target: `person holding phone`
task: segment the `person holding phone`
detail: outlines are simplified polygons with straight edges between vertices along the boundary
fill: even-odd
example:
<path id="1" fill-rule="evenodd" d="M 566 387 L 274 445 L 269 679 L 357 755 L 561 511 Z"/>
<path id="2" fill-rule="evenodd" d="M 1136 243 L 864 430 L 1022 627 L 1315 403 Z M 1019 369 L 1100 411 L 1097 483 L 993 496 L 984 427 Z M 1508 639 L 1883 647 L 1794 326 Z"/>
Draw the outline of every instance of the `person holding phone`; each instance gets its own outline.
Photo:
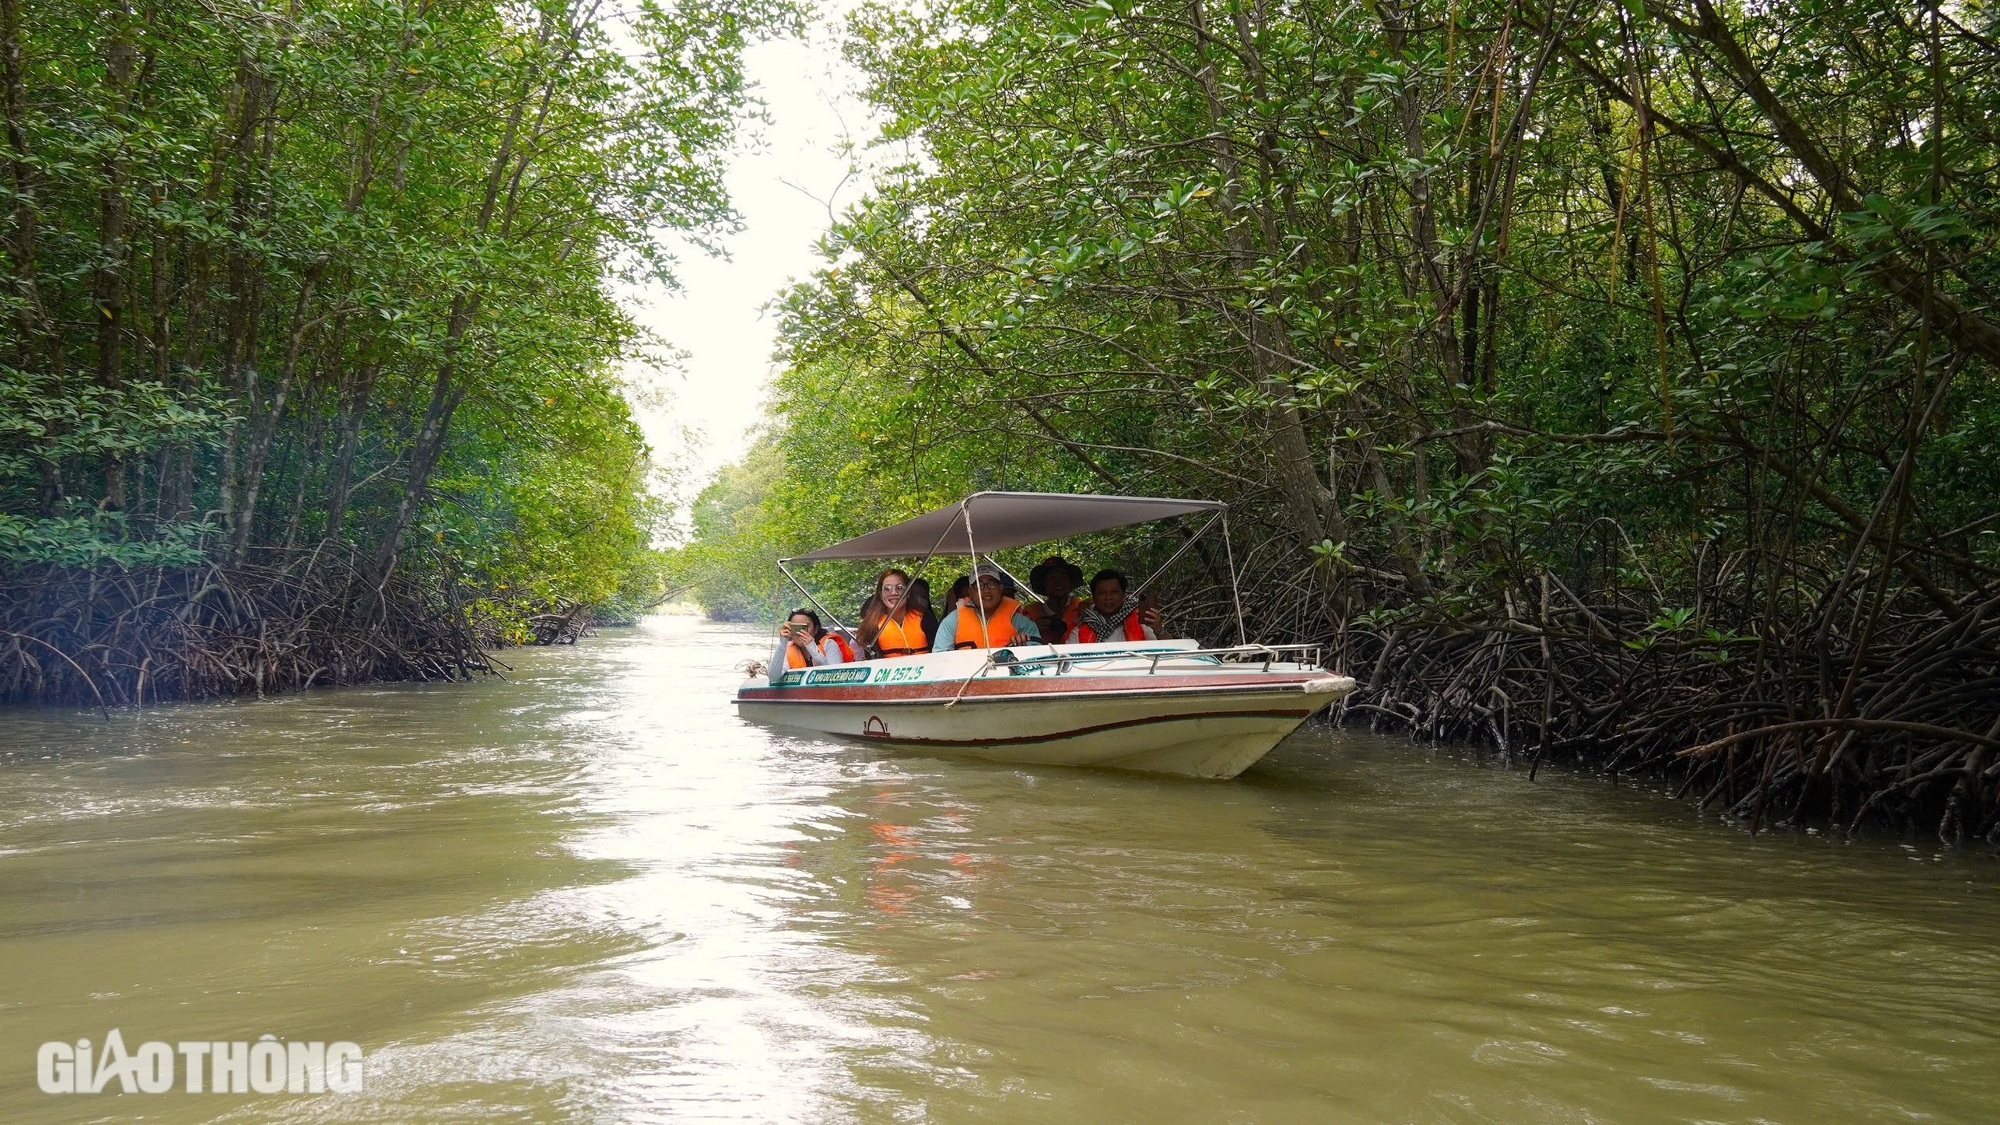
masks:
<path id="1" fill-rule="evenodd" d="M 767 669 L 769 682 L 776 684 L 789 669 L 800 669 L 851 662 L 851 650 L 843 637 L 825 631 L 816 613 L 804 608 L 793 610 L 782 624 Z"/>
<path id="2" fill-rule="evenodd" d="M 1144 641 L 1160 639 L 1164 634 L 1160 612 L 1150 593 L 1134 603 L 1127 599 L 1128 579 L 1123 573 L 1113 569 L 1104 569 L 1093 576 L 1090 586 L 1092 599 L 1079 615 L 1079 622 L 1071 637 L 1071 643 L 1084 644 L 1105 641 Z"/>

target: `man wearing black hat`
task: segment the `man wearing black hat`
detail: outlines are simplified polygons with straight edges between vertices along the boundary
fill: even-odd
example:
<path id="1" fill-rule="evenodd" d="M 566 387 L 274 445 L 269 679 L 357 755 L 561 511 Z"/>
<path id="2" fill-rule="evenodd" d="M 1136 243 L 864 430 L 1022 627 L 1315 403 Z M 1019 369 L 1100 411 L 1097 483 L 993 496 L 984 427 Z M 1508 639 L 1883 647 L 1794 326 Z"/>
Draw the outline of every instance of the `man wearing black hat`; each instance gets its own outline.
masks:
<path id="1" fill-rule="evenodd" d="M 1060 556 L 1049 556 L 1030 571 L 1028 581 L 1030 588 L 1043 599 L 1022 607 L 1022 614 L 1035 623 L 1044 642 L 1051 644 L 1063 643 L 1074 630 L 1085 604 L 1082 598 L 1072 596 L 1074 590 L 1082 584 L 1084 575 L 1081 569 Z"/>

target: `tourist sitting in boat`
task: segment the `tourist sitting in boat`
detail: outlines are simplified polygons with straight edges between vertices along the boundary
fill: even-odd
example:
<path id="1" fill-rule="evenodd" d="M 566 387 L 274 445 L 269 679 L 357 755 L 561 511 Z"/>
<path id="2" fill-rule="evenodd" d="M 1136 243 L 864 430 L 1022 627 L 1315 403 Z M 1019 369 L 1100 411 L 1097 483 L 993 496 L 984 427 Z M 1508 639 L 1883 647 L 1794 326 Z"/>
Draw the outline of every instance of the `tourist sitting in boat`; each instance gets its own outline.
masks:
<path id="1" fill-rule="evenodd" d="M 854 662 L 854 653 L 846 639 L 838 634 L 826 632 L 816 613 L 806 609 L 794 609 L 782 626 L 767 669 L 767 678 L 775 685 L 788 670 Z"/>
<path id="2" fill-rule="evenodd" d="M 871 659 L 904 656 L 928 651 L 922 612 L 910 604 L 910 581 L 905 571 L 891 568 L 878 575 L 874 593 L 863 606 L 858 638 Z"/>
<path id="3" fill-rule="evenodd" d="M 939 618 L 947 617 L 965 604 L 970 595 L 970 576 L 961 575 L 952 584 L 943 603 L 943 611 Z"/>
<path id="4" fill-rule="evenodd" d="M 1129 604 L 1126 595 L 1129 580 L 1123 573 L 1113 569 L 1103 569 L 1091 579 L 1092 601 L 1080 612 L 1072 643 L 1083 644 L 1104 641 L 1138 641 L 1159 640 L 1163 632 L 1159 610 L 1149 598 Z"/>
<path id="5" fill-rule="evenodd" d="M 910 607 L 919 613 L 924 634 L 924 643 L 922 651 L 928 652 L 935 639 L 938 628 L 938 617 L 933 608 L 928 579 L 918 578 L 911 581 L 908 594 L 908 602 Z"/>
<path id="6" fill-rule="evenodd" d="M 989 562 L 976 567 L 969 602 L 941 619 L 932 651 L 943 652 L 958 649 L 996 649 L 1015 644 L 1034 643 L 1038 626 L 1021 613 L 1004 572 Z"/>
<path id="7" fill-rule="evenodd" d="M 1083 572 L 1079 567 L 1059 556 L 1049 556 L 1029 572 L 1028 581 L 1030 588 L 1042 598 L 1023 607 L 1023 615 L 1036 622 L 1042 641 L 1051 644 L 1062 643 L 1076 626 L 1085 604 L 1084 598 L 1072 596 L 1074 591 L 1083 584 Z"/>

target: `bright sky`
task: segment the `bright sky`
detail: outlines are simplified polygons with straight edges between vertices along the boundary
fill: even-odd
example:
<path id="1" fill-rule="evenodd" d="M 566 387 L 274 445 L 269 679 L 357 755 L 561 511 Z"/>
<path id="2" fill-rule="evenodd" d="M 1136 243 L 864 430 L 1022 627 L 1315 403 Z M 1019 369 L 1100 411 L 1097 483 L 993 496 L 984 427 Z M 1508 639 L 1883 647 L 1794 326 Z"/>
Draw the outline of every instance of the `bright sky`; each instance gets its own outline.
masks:
<path id="1" fill-rule="evenodd" d="M 745 226 L 725 242 L 729 257 L 718 260 L 691 249 L 681 257 L 679 294 L 654 288 L 629 295 L 630 304 L 644 326 L 684 354 L 677 370 L 654 375 L 635 368 L 627 378 L 665 393 L 641 396 L 636 411 L 659 463 L 684 463 L 691 472 L 680 499 L 688 501 L 717 469 L 739 458 L 747 448 L 773 372 L 776 315 L 764 307 L 790 280 L 805 277 L 821 262 L 813 246 L 829 221 L 825 200 L 851 206 L 864 188 L 857 180 L 841 185 L 850 165 L 839 151 L 844 137 L 865 143 L 872 131 L 866 106 L 857 95 L 858 77 L 840 56 L 834 28 L 821 25 L 803 41 L 791 39 L 757 45 L 747 52 L 746 67 L 771 120 L 752 128 L 730 164 L 726 184 Z"/>

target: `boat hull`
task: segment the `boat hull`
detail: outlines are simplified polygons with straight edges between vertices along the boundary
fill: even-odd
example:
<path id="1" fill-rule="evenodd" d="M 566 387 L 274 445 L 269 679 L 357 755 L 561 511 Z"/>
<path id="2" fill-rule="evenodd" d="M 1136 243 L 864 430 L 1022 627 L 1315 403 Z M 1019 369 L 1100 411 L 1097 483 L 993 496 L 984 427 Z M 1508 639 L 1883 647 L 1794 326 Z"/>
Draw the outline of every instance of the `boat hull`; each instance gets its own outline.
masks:
<path id="1" fill-rule="evenodd" d="M 1220 779 L 1233 778 L 1260 759 L 1317 711 L 1352 689 L 1353 680 L 1314 669 L 1277 670 L 1213 665 L 1203 668 L 1038 676 L 970 673 L 899 683 L 876 682 L 898 673 L 869 672 L 864 683 L 778 687 L 744 686 L 736 699 L 741 717 L 777 726 L 905 750 L 958 755 L 1005 763 L 1112 768 Z M 853 665 L 842 677 L 859 678 L 865 665 Z"/>

